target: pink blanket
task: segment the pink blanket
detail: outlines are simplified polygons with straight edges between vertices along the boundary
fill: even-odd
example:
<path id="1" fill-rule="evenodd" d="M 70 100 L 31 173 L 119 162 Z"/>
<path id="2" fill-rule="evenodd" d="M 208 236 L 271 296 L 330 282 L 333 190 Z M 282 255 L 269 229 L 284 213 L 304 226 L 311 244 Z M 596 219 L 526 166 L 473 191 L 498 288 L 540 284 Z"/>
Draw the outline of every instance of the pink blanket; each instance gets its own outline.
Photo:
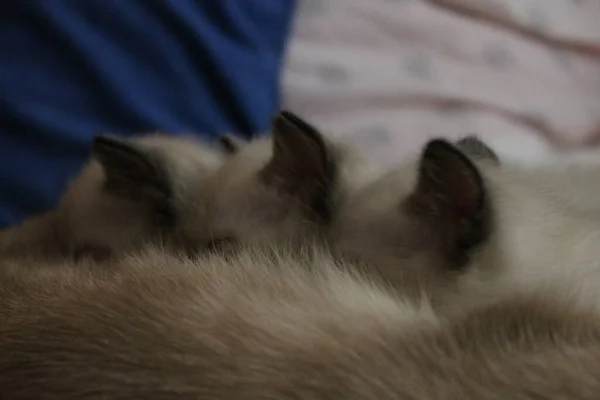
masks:
<path id="1" fill-rule="evenodd" d="M 385 165 L 396 161 L 400 155 L 419 146 L 430 136 L 459 137 L 473 132 L 518 151 L 534 146 L 570 149 L 592 146 L 600 140 L 600 0 L 305 0 L 301 2 L 284 77 L 284 102 L 286 106 L 307 117 L 336 136 L 351 136 Z"/>

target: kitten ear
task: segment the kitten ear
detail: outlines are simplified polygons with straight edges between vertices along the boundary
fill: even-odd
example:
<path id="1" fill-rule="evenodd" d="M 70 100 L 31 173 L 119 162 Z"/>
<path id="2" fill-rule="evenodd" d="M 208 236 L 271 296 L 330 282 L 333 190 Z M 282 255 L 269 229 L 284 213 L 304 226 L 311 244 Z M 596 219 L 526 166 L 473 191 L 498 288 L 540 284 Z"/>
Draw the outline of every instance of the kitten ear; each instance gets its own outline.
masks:
<path id="1" fill-rule="evenodd" d="M 499 164 L 499 159 L 497 155 L 493 150 L 477 137 L 473 135 L 469 135 L 461 139 L 456 142 L 456 146 L 462 151 L 469 156 L 477 160 L 487 160 L 495 164 Z"/>
<path id="2" fill-rule="evenodd" d="M 128 141 L 114 136 L 106 135 L 99 135 L 94 138 L 92 145 L 92 157 L 98 161 L 104 170 L 106 177 L 105 188 L 112 194 L 133 199 L 158 201 L 164 200 L 170 196 L 170 186 L 163 170 L 151 156 Z"/>
<path id="3" fill-rule="evenodd" d="M 228 155 L 232 155 L 238 152 L 247 142 L 240 138 L 231 134 L 225 134 L 217 139 L 218 144 Z"/>
<path id="4" fill-rule="evenodd" d="M 451 144 L 443 140 L 432 140 L 427 145 L 421 156 L 416 189 L 408 201 L 412 211 L 432 222 L 433 229 L 441 241 L 442 249 L 454 268 L 461 268 L 467 261 L 471 250 L 486 240 L 489 235 L 489 226 L 491 210 L 484 182 L 477 168 L 468 157 Z"/>
<path id="5" fill-rule="evenodd" d="M 273 153 L 270 161 L 261 172 L 261 178 L 265 184 L 276 187 L 279 191 L 294 197 L 313 211 L 321 218 L 328 219 L 331 211 L 331 193 L 334 180 L 335 168 L 331 151 L 320 132 L 296 115 L 288 111 L 281 111 L 274 120 L 272 130 Z"/>

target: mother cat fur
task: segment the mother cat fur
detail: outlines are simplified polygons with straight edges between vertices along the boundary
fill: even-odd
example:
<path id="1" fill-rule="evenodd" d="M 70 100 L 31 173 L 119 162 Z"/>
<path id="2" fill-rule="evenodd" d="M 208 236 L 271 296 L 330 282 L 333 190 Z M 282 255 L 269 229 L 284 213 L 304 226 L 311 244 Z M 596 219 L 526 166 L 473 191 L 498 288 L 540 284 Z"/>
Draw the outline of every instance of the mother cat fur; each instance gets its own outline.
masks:
<path id="1" fill-rule="evenodd" d="M 325 254 L 313 254 L 307 266 L 307 258 L 263 251 L 245 251 L 233 256 L 214 256 L 193 262 L 158 253 L 112 263 L 104 269 L 67 265 L 49 266 L 27 276 L 22 273 L 22 265 L 0 271 L 0 353 L 0 392 L 9 399 L 75 399 L 88 398 L 127 399 L 421 399 L 596 399 L 600 386 L 600 325 L 597 316 L 554 302 L 527 297 L 515 298 L 442 322 L 425 300 L 419 306 L 346 271 Z"/>

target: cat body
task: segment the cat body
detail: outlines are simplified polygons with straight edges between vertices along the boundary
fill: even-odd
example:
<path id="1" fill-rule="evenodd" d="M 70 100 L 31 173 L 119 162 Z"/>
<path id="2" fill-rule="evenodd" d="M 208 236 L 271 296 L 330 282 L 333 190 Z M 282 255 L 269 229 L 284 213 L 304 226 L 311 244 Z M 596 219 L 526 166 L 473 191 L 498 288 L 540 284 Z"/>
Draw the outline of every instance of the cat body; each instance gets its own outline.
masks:
<path id="1" fill-rule="evenodd" d="M 347 268 L 340 268 L 329 254 L 318 252 L 297 256 L 288 251 L 259 251 L 245 250 L 234 255 L 213 255 L 193 261 L 156 252 L 112 262 L 105 270 L 69 265 L 49 266 L 29 276 L 19 264 L 2 270 L 0 285 L 0 393 L 8 399 L 259 399 L 464 399 L 596 399 L 600 389 L 600 322 L 584 313 L 563 313 L 562 305 L 517 298 L 445 322 L 438 319 L 427 302 L 403 301 Z"/>
<path id="2" fill-rule="evenodd" d="M 27 274 L 29 260 L 3 260 L 0 287 L 0 393 L 12 399 L 58 398 L 245 399 L 263 398 L 276 399 L 595 399 L 600 391 L 600 330 L 594 284 L 593 244 L 595 209 L 560 192 L 549 178 L 512 169 L 472 144 L 451 144 L 440 140 L 428 143 L 420 157 L 368 185 L 346 173 L 334 148 L 297 117 L 290 114 L 279 120 L 270 146 L 267 141 L 230 148 L 230 158 L 201 185 L 209 196 L 199 195 L 184 203 L 186 219 L 173 231 L 191 247 L 214 247 L 221 238 L 231 242 L 224 252 L 204 252 L 197 260 L 153 250 L 103 262 L 100 269 L 93 261 L 34 264 L 36 272 Z M 157 198 L 153 185 L 144 200 Z M 335 254 L 326 254 L 328 244 Z"/>

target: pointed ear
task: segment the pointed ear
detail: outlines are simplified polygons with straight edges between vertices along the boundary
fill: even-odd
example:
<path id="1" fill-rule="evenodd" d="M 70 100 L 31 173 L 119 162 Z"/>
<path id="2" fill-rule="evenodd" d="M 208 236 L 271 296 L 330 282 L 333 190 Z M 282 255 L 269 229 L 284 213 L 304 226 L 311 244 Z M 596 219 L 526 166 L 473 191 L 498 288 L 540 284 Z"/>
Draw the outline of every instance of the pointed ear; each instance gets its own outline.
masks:
<path id="1" fill-rule="evenodd" d="M 261 172 L 261 178 L 264 183 L 274 187 L 281 192 L 294 197 L 313 211 L 321 218 L 326 220 L 330 217 L 332 188 L 334 183 L 335 167 L 331 151 L 320 132 L 296 115 L 288 111 L 283 111 L 278 114 L 273 123 L 272 132 L 273 153 L 270 161 Z"/>
<path id="2" fill-rule="evenodd" d="M 138 200 L 162 201 L 167 199 L 170 195 L 170 187 L 164 171 L 151 156 L 127 141 L 114 136 L 106 135 L 95 136 L 92 146 L 92 155 L 100 164 L 104 170 L 106 176 L 105 189 L 115 195 Z"/>
<path id="3" fill-rule="evenodd" d="M 484 182 L 477 168 L 468 157 L 451 144 L 443 140 L 432 140 L 427 145 L 421 156 L 416 189 L 409 201 L 410 209 L 421 217 L 427 219 L 432 225 L 433 230 L 440 240 L 442 250 L 450 262 L 453 268 L 460 268 L 467 263 L 471 250 L 482 243 L 489 237 L 491 213 L 488 197 Z"/>
<path id="4" fill-rule="evenodd" d="M 247 142 L 244 140 L 232 134 L 225 134 L 220 137 L 217 140 L 218 145 L 229 155 L 232 155 L 238 152 Z"/>
<path id="5" fill-rule="evenodd" d="M 497 155 L 493 150 L 477 137 L 473 135 L 469 135 L 461 139 L 456 142 L 456 146 L 462 151 L 469 156 L 477 160 L 487 160 L 495 164 L 499 164 L 499 159 Z"/>

